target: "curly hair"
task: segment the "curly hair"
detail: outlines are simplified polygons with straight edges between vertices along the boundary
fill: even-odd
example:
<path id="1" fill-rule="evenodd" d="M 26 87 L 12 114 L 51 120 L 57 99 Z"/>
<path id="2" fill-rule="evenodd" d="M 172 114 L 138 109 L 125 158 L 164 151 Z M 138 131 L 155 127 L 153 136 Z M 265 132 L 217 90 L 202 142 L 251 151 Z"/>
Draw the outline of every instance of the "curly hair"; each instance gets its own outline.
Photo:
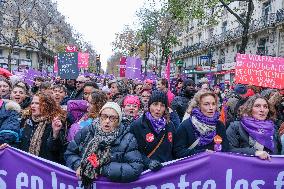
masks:
<path id="1" fill-rule="evenodd" d="M 66 119 L 66 111 L 65 111 L 58 105 L 56 103 L 52 97 L 50 95 L 41 93 L 40 92 L 36 94 L 35 93 L 34 98 L 35 96 L 39 97 L 39 107 L 42 118 L 43 117 L 47 118 L 47 120 L 51 122 L 54 118 L 58 117 L 63 121 L 67 120 Z M 29 107 L 29 111 L 28 113 L 31 117 L 31 111 Z"/>
<path id="2" fill-rule="evenodd" d="M 193 108 L 200 107 L 200 103 L 201 99 L 207 96 L 212 96 L 215 100 L 216 104 L 218 101 L 218 96 L 213 92 L 206 90 L 201 90 L 199 91 L 195 94 L 193 98 L 189 103 L 187 110 L 187 113 L 190 114 L 193 109 Z"/>
<path id="3" fill-rule="evenodd" d="M 92 105 L 89 111 L 88 112 L 88 117 L 95 118 L 99 116 L 99 113 L 104 104 L 106 103 L 108 99 L 105 93 L 101 91 L 96 91 L 91 94 L 91 99 L 92 99 L 90 103 Z"/>
<path id="4" fill-rule="evenodd" d="M 269 111 L 267 117 L 267 119 L 275 120 L 276 118 L 276 111 L 273 105 L 264 97 L 259 94 L 256 94 L 248 99 L 242 106 L 241 105 L 239 109 L 240 115 L 241 117 L 246 116 L 252 116 L 252 111 L 254 104 L 257 99 L 261 99 L 265 100 L 268 105 Z"/>

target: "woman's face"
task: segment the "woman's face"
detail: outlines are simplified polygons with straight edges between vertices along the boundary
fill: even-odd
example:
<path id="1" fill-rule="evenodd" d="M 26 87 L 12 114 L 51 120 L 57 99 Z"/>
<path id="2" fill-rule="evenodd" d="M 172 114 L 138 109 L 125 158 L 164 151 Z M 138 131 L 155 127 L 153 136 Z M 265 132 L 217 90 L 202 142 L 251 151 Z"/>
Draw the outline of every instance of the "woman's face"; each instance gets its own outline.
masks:
<path id="1" fill-rule="evenodd" d="M 0 96 L 2 97 L 8 94 L 9 94 L 10 88 L 8 84 L 4 81 L 0 81 Z"/>
<path id="2" fill-rule="evenodd" d="M 145 91 L 141 94 L 142 99 L 141 97 L 141 100 L 144 105 L 147 104 L 148 104 L 148 102 L 150 98 L 151 94 L 149 92 Z"/>
<path id="3" fill-rule="evenodd" d="M 179 87 L 179 89 L 183 87 L 183 82 L 179 82 L 177 86 L 178 89 Z"/>
<path id="4" fill-rule="evenodd" d="M 124 108 L 124 113 L 129 116 L 136 116 L 138 115 L 139 107 L 137 104 L 126 104 Z"/>
<path id="5" fill-rule="evenodd" d="M 110 132 L 114 131 L 118 126 L 119 121 L 119 117 L 117 113 L 114 109 L 110 108 L 106 108 L 101 112 L 100 117 L 100 126 L 103 132 L 109 133 Z"/>
<path id="6" fill-rule="evenodd" d="M 111 86 L 110 90 L 112 95 L 114 95 L 118 93 L 119 93 L 118 88 L 116 83 L 112 83 Z"/>
<path id="7" fill-rule="evenodd" d="M 214 88 L 214 93 L 217 94 L 221 93 L 220 92 L 220 89 L 217 87 Z"/>
<path id="8" fill-rule="evenodd" d="M 40 115 L 40 111 L 39 98 L 38 96 L 34 96 L 32 101 L 31 104 L 31 110 L 32 116 L 36 116 L 35 117 Z"/>
<path id="9" fill-rule="evenodd" d="M 63 99 L 66 95 L 65 91 L 63 90 L 65 89 L 59 88 L 54 88 L 52 92 L 52 95 L 56 103 L 59 104 L 61 103 Z"/>
<path id="10" fill-rule="evenodd" d="M 11 99 L 19 104 L 20 104 L 24 101 L 27 96 L 27 95 L 24 89 L 23 89 L 19 87 L 16 87 L 12 90 L 11 95 Z"/>
<path id="11" fill-rule="evenodd" d="M 86 100 L 87 101 L 91 93 L 92 94 L 95 90 L 95 88 L 91 86 L 86 86 L 85 88 L 84 86 L 83 95 L 84 100 Z"/>
<path id="12" fill-rule="evenodd" d="M 135 88 L 135 94 L 139 95 L 140 94 L 142 89 L 143 89 L 143 85 L 141 84 L 142 85 L 137 85 Z"/>
<path id="13" fill-rule="evenodd" d="M 269 107 L 266 101 L 267 100 L 261 99 L 263 98 L 258 98 L 254 103 L 252 109 L 252 117 L 258 120 L 266 120 L 267 118 L 267 116 L 269 112 Z"/>
<path id="14" fill-rule="evenodd" d="M 156 119 L 158 119 L 162 117 L 164 115 L 165 111 L 166 108 L 164 104 L 160 102 L 155 102 L 151 104 L 149 108 L 150 110 L 151 115 Z"/>
<path id="15" fill-rule="evenodd" d="M 200 99 L 200 109 L 203 114 L 208 117 L 214 117 L 214 115 L 217 109 L 217 105 L 216 101 L 214 97 L 210 95 L 206 96 L 205 96 Z"/>

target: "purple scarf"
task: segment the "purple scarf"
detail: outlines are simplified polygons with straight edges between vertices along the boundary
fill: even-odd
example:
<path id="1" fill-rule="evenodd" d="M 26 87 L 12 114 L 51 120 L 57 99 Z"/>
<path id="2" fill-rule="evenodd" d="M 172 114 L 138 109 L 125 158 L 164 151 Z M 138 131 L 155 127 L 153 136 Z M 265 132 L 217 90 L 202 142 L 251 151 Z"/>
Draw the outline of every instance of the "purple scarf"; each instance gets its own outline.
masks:
<path id="1" fill-rule="evenodd" d="M 199 108 L 194 108 L 193 110 L 192 108 L 191 116 L 195 116 L 199 121 L 207 125 L 217 125 L 220 115 L 220 114 L 217 110 L 215 113 L 213 117 L 212 118 L 210 117 L 205 116 L 200 110 Z"/>
<path id="2" fill-rule="evenodd" d="M 259 143 L 267 148 L 273 152 L 274 152 L 274 131 L 275 133 L 274 125 L 273 121 L 269 120 L 263 120 L 265 121 L 255 119 L 251 117 L 242 117 L 241 122 L 242 127 L 248 132 L 249 136 L 250 136 Z"/>
<path id="3" fill-rule="evenodd" d="M 155 132 L 158 134 L 165 128 L 166 124 L 166 119 L 164 117 L 158 118 L 160 119 L 155 119 L 151 114 L 150 112 L 146 112 L 146 116 L 147 118 L 150 122 Z"/>
<path id="4" fill-rule="evenodd" d="M 205 116 L 198 108 L 194 108 L 191 113 L 191 117 L 192 116 L 196 117 L 199 122 L 205 124 L 205 125 L 216 126 L 218 122 L 220 114 L 220 113 L 216 111 L 216 112 L 212 118 L 210 117 Z M 199 132 L 198 131 L 195 125 L 193 123 L 193 127 L 195 131 L 195 134 L 196 138 L 200 138 L 200 140 L 198 146 L 204 146 L 210 144 L 213 140 L 216 135 L 216 130 L 203 134 Z"/>

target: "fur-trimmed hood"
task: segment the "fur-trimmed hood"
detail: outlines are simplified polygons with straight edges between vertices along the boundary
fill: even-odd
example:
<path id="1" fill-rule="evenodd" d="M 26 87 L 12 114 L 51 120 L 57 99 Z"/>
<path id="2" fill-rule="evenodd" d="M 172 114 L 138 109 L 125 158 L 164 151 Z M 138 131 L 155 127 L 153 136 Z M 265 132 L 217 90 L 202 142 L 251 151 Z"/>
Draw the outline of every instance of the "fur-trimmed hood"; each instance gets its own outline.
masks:
<path id="1" fill-rule="evenodd" d="M 5 109 L 8 110 L 13 110 L 19 113 L 21 112 L 21 106 L 17 103 L 11 100 L 3 99 L 2 99 L 5 104 Z"/>

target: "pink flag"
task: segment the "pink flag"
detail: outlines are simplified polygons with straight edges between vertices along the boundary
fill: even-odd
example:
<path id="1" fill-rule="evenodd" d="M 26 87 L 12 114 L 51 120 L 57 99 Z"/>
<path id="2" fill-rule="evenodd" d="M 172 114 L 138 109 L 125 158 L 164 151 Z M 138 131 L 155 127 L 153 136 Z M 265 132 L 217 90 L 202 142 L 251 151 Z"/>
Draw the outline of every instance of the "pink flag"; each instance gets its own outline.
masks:
<path id="1" fill-rule="evenodd" d="M 169 54 L 168 58 L 168 62 L 167 63 L 165 72 L 164 77 L 164 78 L 168 80 L 169 84 L 170 82 L 170 66 L 171 58 L 171 54 Z"/>
<path id="2" fill-rule="evenodd" d="M 66 48 L 66 52 L 78 52 L 78 50 L 76 46 L 74 45 L 68 45 Z"/>
<path id="3" fill-rule="evenodd" d="M 87 53 L 78 53 L 78 68 L 88 68 L 89 60 L 89 54 Z"/>
<path id="4" fill-rule="evenodd" d="M 58 72 L 58 67 L 57 60 L 57 56 L 54 56 L 54 72 Z"/>

